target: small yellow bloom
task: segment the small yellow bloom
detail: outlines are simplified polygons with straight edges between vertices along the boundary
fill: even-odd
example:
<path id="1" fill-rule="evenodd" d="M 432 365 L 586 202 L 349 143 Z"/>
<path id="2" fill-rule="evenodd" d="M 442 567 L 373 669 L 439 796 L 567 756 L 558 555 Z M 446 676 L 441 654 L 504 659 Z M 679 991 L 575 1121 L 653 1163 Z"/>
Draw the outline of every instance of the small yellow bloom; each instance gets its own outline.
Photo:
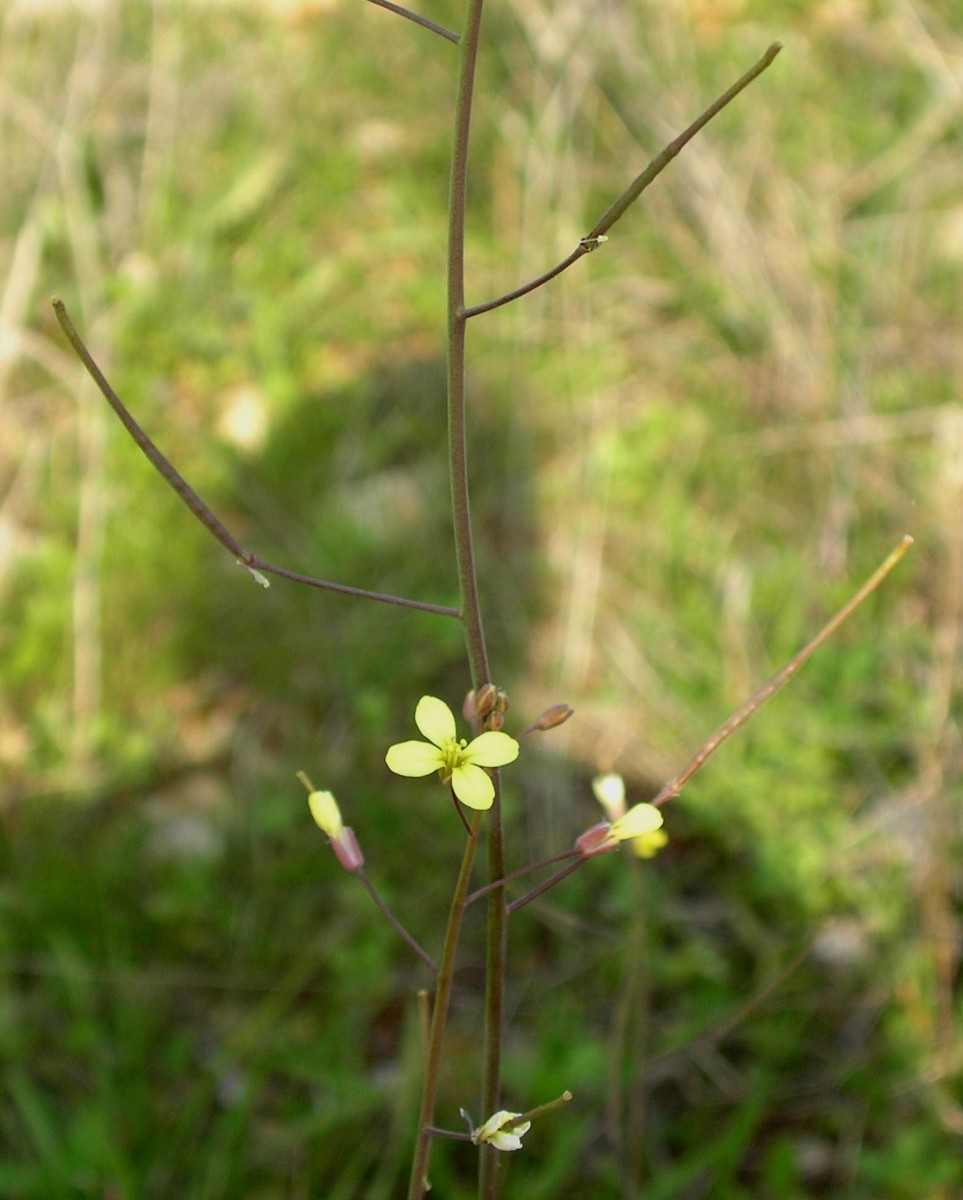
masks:
<path id="1" fill-rule="evenodd" d="M 415 723 L 428 742 L 408 741 L 391 746 L 386 755 L 386 764 L 392 772 L 407 777 L 424 777 L 437 770 L 444 782 L 450 781 L 456 797 L 468 807 L 482 810 L 490 807 L 494 798 L 494 786 L 485 769 L 503 766 L 515 760 L 519 752 L 519 742 L 502 732 L 492 731 L 483 733 L 469 742 L 457 738 L 454 715 L 446 704 L 435 697 L 425 696 L 418 703 L 415 714 Z"/>
<path id="2" fill-rule="evenodd" d="M 625 799 L 625 787 L 623 777 L 617 773 L 608 773 L 594 777 L 592 784 L 593 793 L 605 812 L 610 822 L 620 818 L 626 812 Z"/>
<path id="3" fill-rule="evenodd" d="M 662 829 L 663 819 L 660 810 L 651 804 L 641 803 L 634 806 L 611 823 L 604 822 L 589 829 L 576 840 L 576 849 L 585 857 L 610 852 L 622 841 L 631 841 L 634 852 L 640 857 L 647 858 L 655 854 L 668 840 Z"/>
<path id="4" fill-rule="evenodd" d="M 308 798 L 309 807 L 316 824 L 332 840 L 336 840 L 340 835 L 344 827 L 339 807 L 331 791 L 312 791 Z"/>
<path id="5" fill-rule="evenodd" d="M 496 1113 L 471 1134 L 471 1140 L 476 1146 L 486 1142 L 501 1151 L 514 1151 L 522 1148 L 521 1138 L 531 1127 L 531 1121 L 517 1121 L 521 1114 L 502 1110 Z M 512 1126 L 509 1130 L 504 1129 L 506 1125 Z"/>
<path id="6" fill-rule="evenodd" d="M 330 791 L 310 791 L 308 802 L 311 813 L 316 823 L 328 837 L 332 848 L 341 865 L 347 870 L 354 872 L 360 870 L 364 864 L 364 858 L 355 834 L 351 828 L 344 825 L 338 804 Z"/>
<path id="7" fill-rule="evenodd" d="M 612 823 L 609 835 L 619 841 L 627 840 L 648 835 L 660 829 L 663 824 L 663 816 L 659 809 L 648 803 L 641 803 L 634 806 Z"/>
<path id="8" fill-rule="evenodd" d="M 624 779 L 619 773 L 610 773 L 594 777 L 592 787 L 596 799 L 605 810 L 612 827 L 608 836 L 620 841 L 629 840 L 633 851 L 639 858 L 650 858 L 667 843 L 668 837 L 661 828 L 663 821 L 660 813 L 654 806 L 646 804 L 637 805 L 627 814 L 626 809 Z"/>
<path id="9" fill-rule="evenodd" d="M 631 839 L 631 847 L 634 854 L 640 858 L 647 859 L 652 857 L 668 843 L 668 836 L 663 829 L 657 829 Z"/>

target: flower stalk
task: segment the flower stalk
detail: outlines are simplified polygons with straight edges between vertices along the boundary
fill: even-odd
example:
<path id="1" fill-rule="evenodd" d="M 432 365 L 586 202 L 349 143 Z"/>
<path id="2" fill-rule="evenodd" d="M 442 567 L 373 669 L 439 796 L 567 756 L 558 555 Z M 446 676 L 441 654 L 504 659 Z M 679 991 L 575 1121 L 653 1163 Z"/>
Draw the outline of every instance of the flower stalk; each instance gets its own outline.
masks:
<path id="1" fill-rule="evenodd" d="M 477 845 L 482 813 L 476 811 L 466 844 L 448 918 L 442 956 L 440 961 L 428 1040 L 417 1134 L 407 1200 L 422 1200 L 429 1186 L 427 1176 L 434 1112 L 446 1022 L 450 1003 L 457 947 Z"/>

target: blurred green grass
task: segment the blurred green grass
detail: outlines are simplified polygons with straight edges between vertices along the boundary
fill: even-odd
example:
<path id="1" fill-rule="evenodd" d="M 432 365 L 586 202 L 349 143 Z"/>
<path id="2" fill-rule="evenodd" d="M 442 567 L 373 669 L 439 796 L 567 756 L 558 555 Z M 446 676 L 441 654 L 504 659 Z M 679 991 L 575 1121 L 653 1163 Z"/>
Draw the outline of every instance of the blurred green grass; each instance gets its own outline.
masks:
<path id="1" fill-rule="evenodd" d="M 531 1197 L 951 1197 L 960 1193 L 959 790 L 960 475 L 961 89 L 963 18 L 947 8 L 806 2 L 490 6 L 474 127 L 469 299 L 502 293 L 564 255 L 632 175 L 778 36 L 787 46 L 771 71 L 674 163 L 603 249 L 543 291 L 470 326 L 477 529 L 496 677 L 510 687 L 519 727 L 549 701 L 568 699 L 578 714 L 512 771 L 512 862 L 558 851 L 595 818 L 586 780 L 617 766 L 639 800 L 676 771 L 709 730 L 803 642 L 908 528 L 914 555 L 795 682 L 696 778 L 668 815 L 671 846 L 637 878 L 621 861 L 595 863 L 514 922 L 507 1102 L 521 1109 L 571 1087 L 576 1103 L 535 1130 L 510 1165 L 509 1194 Z M 383 748 L 410 733 L 413 702 L 427 689 L 456 702 L 467 685 L 457 627 L 285 586 L 257 589 L 187 515 L 80 381 L 45 302 L 59 291 L 145 428 L 240 537 L 270 560 L 353 584 L 455 602 L 443 455 L 444 214 L 453 51 L 429 35 L 365 5 L 176 7 L 107 3 L 89 12 L 7 6 L 1 24 L 0 371 L 0 959 L 7 981 L 0 1010 L 0 1194 L 13 1197 L 392 1197 L 402 1187 L 418 1079 L 414 990 L 427 983 L 310 827 L 295 769 L 337 791 L 387 897 L 426 943 L 438 932 L 460 833 L 434 819 L 423 789 L 386 776 Z M 440 1120 L 475 1100 L 481 918 L 469 921 Z M 471 1194 L 471 1154 L 440 1144 L 432 1170 L 437 1195 Z M 428 15 L 457 27 L 457 5 L 438 2 Z M 619 1097 L 636 1111 L 618 1147 Z"/>

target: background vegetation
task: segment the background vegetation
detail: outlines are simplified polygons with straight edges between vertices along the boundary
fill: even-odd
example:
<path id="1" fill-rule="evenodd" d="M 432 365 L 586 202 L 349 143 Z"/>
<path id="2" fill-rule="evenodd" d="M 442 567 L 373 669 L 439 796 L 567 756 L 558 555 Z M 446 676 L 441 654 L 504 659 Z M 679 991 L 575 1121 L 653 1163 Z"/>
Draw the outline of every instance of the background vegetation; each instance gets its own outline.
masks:
<path id="1" fill-rule="evenodd" d="M 629 178 L 778 36 L 787 47 L 768 74 L 679 158 L 602 249 L 544 290 L 471 324 L 476 509 L 494 665 L 520 728 L 548 703 L 567 699 L 578 713 L 511 772 L 511 855 L 516 864 L 559 850 L 596 817 L 587 780 L 616 767 L 639 800 L 673 774 L 709 730 L 803 642 L 907 530 L 918 540 L 912 556 L 825 652 L 695 780 L 667 814 L 671 845 L 638 876 L 619 855 L 586 868 L 513 923 L 509 1102 L 520 1110 L 570 1087 L 576 1102 L 535 1129 L 511 1164 L 510 1194 L 530 1199 L 951 1198 L 963 1192 L 960 987 L 959 666 L 962 543 L 963 9 L 919 0 L 490 0 L 473 146 L 470 302 L 505 292 L 566 254 Z M 8 4 L 0 17 L 0 961 L 0 1195 L 13 1198 L 390 1198 L 406 1172 L 418 1068 L 413 992 L 427 980 L 311 826 L 296 769 L 337 792 L 387 898 L 430 946 L 462 833 L 416 784 L 390 778 L 382 761 L 425 689 L 457 702 L 467 683 L 455 625 L 282 585 L 258 589 L 181 509 L 85 383 L 54 324 L 46 298 L 56 289 L 142 423 L 246 545 L 297 570 L 449 604 L 456 598 L 443 449 L 444 219 L 453 47 L 364 3 Z M 449 1126 L 474 1097 L 480 930 L 469 927 L 442 1111 Z M 459 1145 L 434 1158 L 436 1195 L 471 1196 L 471 1152 Z M 425 15 L 458 28 L 455 0 L 430 0 Z"/>

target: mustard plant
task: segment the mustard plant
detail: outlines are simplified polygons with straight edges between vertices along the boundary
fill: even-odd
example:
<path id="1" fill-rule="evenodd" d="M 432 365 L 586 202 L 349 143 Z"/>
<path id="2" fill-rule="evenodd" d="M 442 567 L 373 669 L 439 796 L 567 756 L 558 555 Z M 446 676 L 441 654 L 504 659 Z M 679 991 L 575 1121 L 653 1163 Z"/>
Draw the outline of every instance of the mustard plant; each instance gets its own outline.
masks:
<path id="1" fill-rule="evenodd" d="M 607 817 L 547 861 L 509 869 L 503 830 L 504 792 L 500 770 L 516 761 L 527 737 L 556 728 L 571 718 L 574 710 L 563 700 L 550 705 L 515 736 L 506 730 L 509 698 L 491 678 L 482 593 L 473 545 L 467 437 L 470 409 L 466 385 L 467 335 L 470 321 L 527 296 L 608 243 L 611 231 L 647 188 L 701 130 L 772 64 L 782 47 L 775 43 L 626 186 L 563 260 L 526 283 L 490 300 L 467 303 L 464 256 L 470 129 L 484 0 L 465 0 L 463 29 L 457 33 L 387 0 L 369 0 L 457 47 L 458 63 L 450 163 L 447 272 L 447 447 L 459 604 L 456 608 L 316 577 L 265 561 L 238 541 L 141 428 L 98 367 L 58 298 L 53 307 L 66 337 L 133 440 L 201 522 L 260 586 L 269 587 L 269 576 L 378 603 L 417 609 L 462 624 L 466 650 L 466 685 L 462 711 L 468 735 L 461 737 L 453 711 L 443 699 L 423 695 L 414 706 L 414 723 L 423 738 L 388 746 L 384 761 L 391 772 L 404 777 L 434 777 L 464 829 L 464 851 L 453 884 L 447 923 L 437 961 L 387 908 L 366 873 L 364 855 L 334 796 L 300 770 L 298 776 L 307 791 L 310 813 L 327 838 L 339 864 L 356 877 L 433 978 L 433 991 L 422 1071 L 422 1088 L 407 1200 L 421 1200 L 430 1187 L 429 1162 L 432 1140 L 445 1136 L 477 1147 L 479 1200 L 493 1200 L 500 1195 L 499 1156 L 520 1151 L 535 1119 L 547 1116 L 572 1099 L 568 1090 L 525 1113 L 503 1108 L 502 1065 L 509 918 L 575 870 L 626 844 L 637 860 L 651 858 L 667 841 L 662 809 L 735 731 L 787 682 L 896 565 L 912 541 L 905 536 L 880 567 L 799 653 L 706 738 L 683 769 L 649 802 L 626 809 L 624 787 L 617 774 L 598 778 L 593 787 Z M 463 918 L 468 906 L 484 898 L 487 910 L 483 1041 L 476 1100 L 479 1123 L 463 1108 L 467 1131 L 435 1125 L 440 1070 Z M 508 887 L 528 874 L 553 866 L 557 868 L 529 890 L 509 900 Z M 471 891 L 476 854 L 485 838 L 487 883 Z"/>

